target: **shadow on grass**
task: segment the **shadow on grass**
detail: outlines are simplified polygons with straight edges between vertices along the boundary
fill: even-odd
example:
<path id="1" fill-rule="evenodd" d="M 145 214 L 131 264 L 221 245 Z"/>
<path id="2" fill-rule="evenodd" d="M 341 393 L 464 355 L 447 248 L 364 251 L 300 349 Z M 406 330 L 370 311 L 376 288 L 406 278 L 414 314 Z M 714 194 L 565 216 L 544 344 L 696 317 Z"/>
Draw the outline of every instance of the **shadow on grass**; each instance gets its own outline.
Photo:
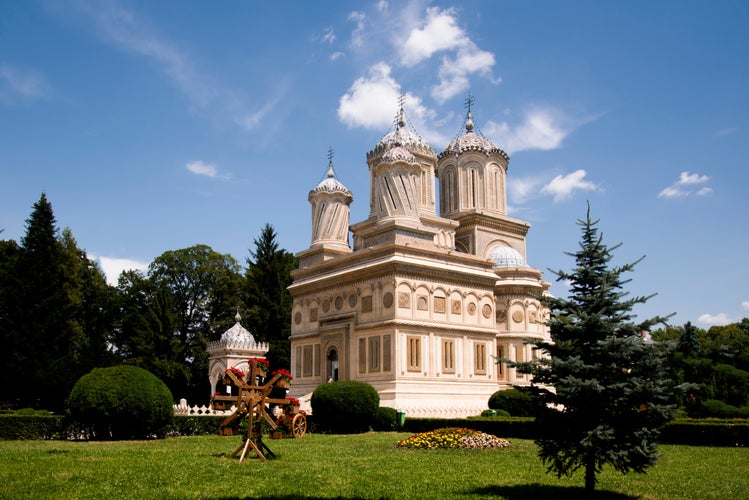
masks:
<path id="1" fill-rule="evenodd" d="M 633 500 L 640 497 L 620 493 L 602 490 L 595 490 L 592 495 L 587 496 L 583 487 L 566 487 L 536 484 L 526 484 L 528 485 L 504 486 L 493 486 L 478 488 L 467 491 L 468 495 L 488 496 L 513 500 L 568 500 L 585 498 L 589 498 L 597 500 Z"/>

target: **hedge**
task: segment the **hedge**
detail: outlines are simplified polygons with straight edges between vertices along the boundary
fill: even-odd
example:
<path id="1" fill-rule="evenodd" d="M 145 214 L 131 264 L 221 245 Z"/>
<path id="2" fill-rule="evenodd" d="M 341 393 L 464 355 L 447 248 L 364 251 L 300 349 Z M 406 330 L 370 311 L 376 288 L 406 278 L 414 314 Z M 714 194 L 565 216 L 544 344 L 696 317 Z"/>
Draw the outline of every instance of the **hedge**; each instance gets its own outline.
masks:
<path id="1" fill-rule="evenodd" d="M 662 431 L 659 443 L 668 444 L 699 446 L 719 446 L 742 447 L 749 446 L 749 420 L 743 419 L 728 420 L 708 419 L 678 419 L 667 424 Z M 531 418 L 471 417 L 467 419 L 406 418 L 404 430 L 408 432 L 417 433 L 429 431 L 443 427 L 464 427 L 477 430 L 503 438 L 536 439 L 535 420 Z"/>

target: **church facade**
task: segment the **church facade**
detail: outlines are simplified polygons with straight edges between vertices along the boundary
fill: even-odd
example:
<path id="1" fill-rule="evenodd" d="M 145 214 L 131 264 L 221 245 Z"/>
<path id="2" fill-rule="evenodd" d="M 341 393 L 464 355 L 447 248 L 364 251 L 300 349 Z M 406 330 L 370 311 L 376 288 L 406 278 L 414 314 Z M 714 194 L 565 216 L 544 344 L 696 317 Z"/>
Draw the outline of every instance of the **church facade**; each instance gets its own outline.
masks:
<path id="1" fill-rule="evenodd" d="M 330 380 L 356 380 L 370 383 L 379 393 L 381 405 L 401 410 L 414 417 L 463 417 L 478 414 L 487 407 L 488 397 L 497 390 L 531 382 L 496 359 L 527 360 L 535 354 L 523 339 L 550 337 L 544 322 L 549 313 L 538 298 L 548 293 L 549 283 L 542 280 L 542 272 L 526 264 L 526 237 L 530 224 L 507 216 L 506 182 L 509 156 L 474 129 L 470 107 L 466 117 L 464 134 L 456 138 L 439 154 L 408 124 L 401 106 L 395 127 L 366 155 L 370 178 L 370 211 L 367 219 L 350 225 L 349 217 L 353 194 L 336 179 L 331 160 L 326 178 L 308 194 L 312 213 L 312 235 L 310 247 L 298 253 L 299 265 L 289 289 L 293 299 L 291 334 L 292 395 L 301 399 L 310 395 L 316 386 Z"/>

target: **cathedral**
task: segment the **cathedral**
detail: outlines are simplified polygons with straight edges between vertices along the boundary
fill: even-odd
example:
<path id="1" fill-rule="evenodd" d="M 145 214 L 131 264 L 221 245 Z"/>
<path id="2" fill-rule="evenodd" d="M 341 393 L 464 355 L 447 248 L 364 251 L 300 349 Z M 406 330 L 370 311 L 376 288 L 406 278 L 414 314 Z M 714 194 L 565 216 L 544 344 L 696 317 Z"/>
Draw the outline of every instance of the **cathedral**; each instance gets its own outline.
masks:
<path id="1" fill-rule="evenodd" d="M 408 121 L 401 104 L 393 130 L 386 134 L 366 156 L 370 176 L 369 217 L 350 225 L 350 207 L 354 195 L 336 178 L 331 158 L 326 177 L 309 193 L 312 217 L 311 245 L 297 254 L 299 264 L 289 288 L 293 301 L 291 335 L 292 396 L 308 398 L 317 385 L 334 380 L 357 380 L 371 384 L 379 393 L 381 405 L 403 411 L 410 417 L 456 418 L 477 415 L 487 407 L 489 397 L 496 391 L 530 383 L 529 379 L 497 359 L 524 361 L 535 355 L 524 339 L 550 339 L 545 322 L 549 312 L 538 298 L 548 293 L 550 283 L 542 280 L 542 272 L 526 263 L 526 236 L 531 224 L 508 216 L 506 189 L 509 156 L 475 129 L 469 102 L 464 131 L 437 154 Z"/>

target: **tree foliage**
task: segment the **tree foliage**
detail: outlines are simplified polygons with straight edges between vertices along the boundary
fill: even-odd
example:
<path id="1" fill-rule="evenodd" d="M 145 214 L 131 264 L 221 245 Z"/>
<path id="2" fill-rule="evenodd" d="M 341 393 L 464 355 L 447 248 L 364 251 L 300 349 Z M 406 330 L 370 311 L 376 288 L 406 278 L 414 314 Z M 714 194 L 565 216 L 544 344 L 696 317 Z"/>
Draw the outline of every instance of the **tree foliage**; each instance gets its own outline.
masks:
<path id="1" fill-rule="evenodd" d="M 117 345 L 124 359 L 151 371 L 165 381 L 175 396 L 195 400 L 206 398 L 208 391 L 206 342 L 217 338 L 227 325 L 240 301 L 242 279 L 239 264 L 229 254 L 221 254 L 205 245 L 196 245 L 188 248 L 165 252 L 151 263 L 147 277 L 132 271 L 122 275 L 119 284 L 121 314 Z"/>
<path id="2" fill-rule="evenodd" d="M 591 492 L 604 465 L 609 464 L 622 473 L 643 471 L 656 462 L 659 431 L 672 417 L 674 389 L 668 376 L 664 346 L 646 341 L 641 333 L 665 318 L 657 317 L 635 324 L 632 309 L 650 297 L 628 297 L 622 286 L 628 282 L 621 277 L 624 273 L 632 271 L 637 262 L 611 267 L 613 252 L 618 246 L 606 247 L 588 208 L 587 219 L 577 221 L 583 230 L 579 251 L 567 254 L 575 258 L 576 265 L 571 272 L 556 271 L 557 280 L 570 282 L 570 298 L 546 298 L 552 314 L 549 321 L 551 342 L 535 341 L 531 344 L 544 355 L 527 363 L 511 363 L 519 372 L 533 375 L 533 390 L 544 406 L 537 421 L 541 435 L 537 442 L 541 459 L 557 476 L 570 475 L 580 468 L 584 468 L 586 490 Z"/>
<path id="3" fill-rule="evenodd" d="M 51 204 L 43 192 L 26 223 L 26 232 L 19 245 L 5 241 L 0 247 L 0 279 L 2 286 L 0 312 L 0 335 L 6 357 L 2 364 L 0 387 L 2 401 L 13 406 L 43 407 L 53 410 L 63 409 L 65 396 L 79 376 L 94 366 L 111 362 L 111 355 L 108 351 L 107 336 L 111 328 L 111 293 L 98 266 L 79 248 L 69 229 L 65 229 L 60 236 Z"/>
<path id="4" fill-rule="evenodd" d="M 266 356 L 275 368 L 290 367 L 290 346 L 291 314 L 292 302 L 288 288 L 292 282 L 291 271 L 298 266 L 296 256 L 278 247 L 275 230 L 267 223 L 263 228 L 260 236 L 254 240 L 255 250 L 250 252 L 250 256 L 247 260 L 245 299 L 248 310 L 249 324 L 253 326 L 253 333 L 258 341 L 269 342 L 270 351 Z"/>

